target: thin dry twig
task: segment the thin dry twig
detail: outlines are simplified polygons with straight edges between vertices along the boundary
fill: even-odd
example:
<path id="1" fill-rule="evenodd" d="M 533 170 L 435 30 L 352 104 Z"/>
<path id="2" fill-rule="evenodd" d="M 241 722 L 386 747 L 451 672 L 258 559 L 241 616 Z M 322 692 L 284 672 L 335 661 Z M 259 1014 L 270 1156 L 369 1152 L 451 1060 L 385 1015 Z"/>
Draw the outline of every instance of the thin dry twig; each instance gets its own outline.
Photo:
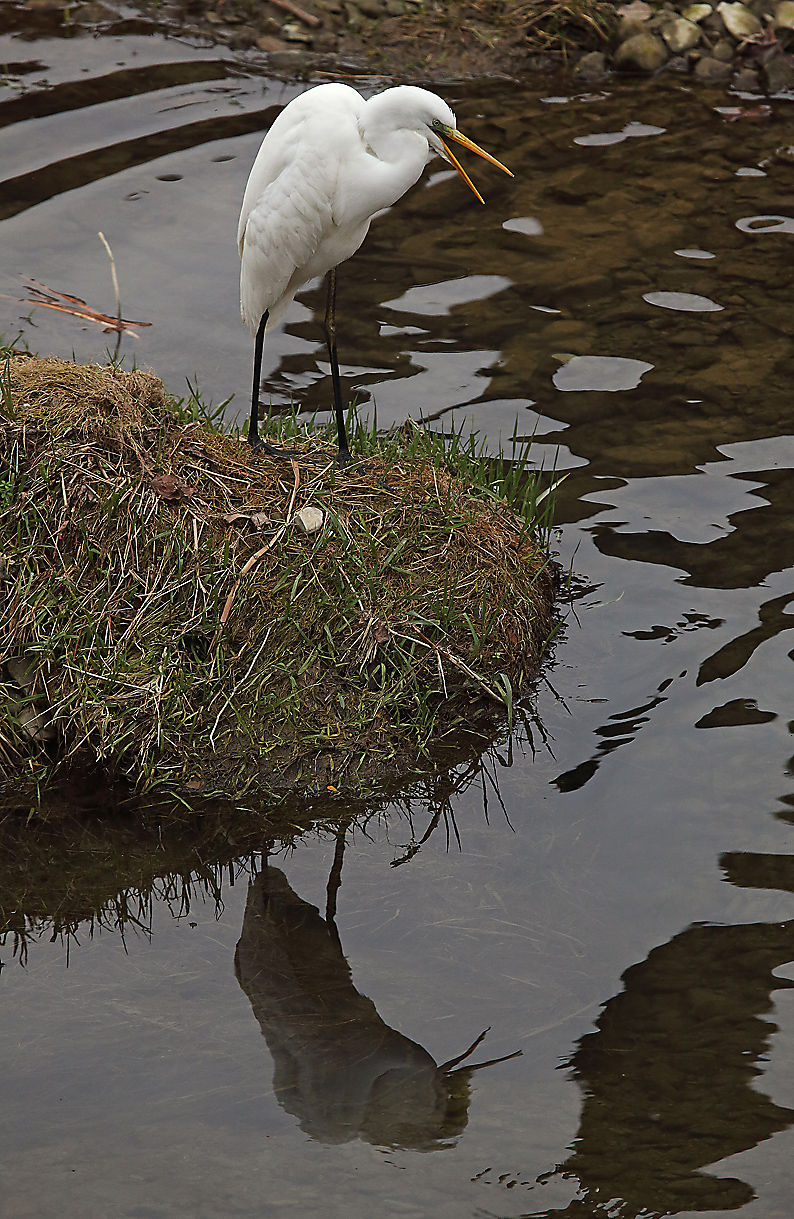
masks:
<path id="1" fill-rule="evenodd" d="M 153 324 L 147 321 L 118 318 L 114 318 L 87 305 L 85 301 L 73 295 L 50 288 L 28 277 L 24 277 L 27 281 L 26 290 L 30 295 L 25 298 L 3 297 L 7 299 L 18 299 L 20 303 L 40 306 L 67 313 L 85 320 L 92 321 L 104 327 L 108 331 L 117 331 L 119 326 L 133 337 L 138 337 L 130 327 L 149 327 Z"/>
<path id="2" fill-rule="evenodd" d="M 117 325 L 120 333 L 122 329 L 122 317 L 120 292 L 116 268 L 115 259 L 110 246 L 103 233 L 99 230 L 98 235 L 104 246 L 108 254 L 111 265 L 111 274 L 115 292 L 117 309 Z"/>
<path id="3" fill-rule="evenodd" d="M 237 590 L 244 577 L 255 565 L 277 542 L 282 537 L 290 522 L 292 510 L 300 481 L 300 471 L 296 462 L 291 459 L 294 475 L 294 484 L 285 522 L 266 545 L 249 558 L 238 577 L 228 595 L 220 618 L 218 632 L 225 623 L 231 611 Z"/>
<path id="4" fill-rule="evenodd" d="M 321 20 L 317 17 L 307 12 L 289 0 L 269 0 L 273 5 L 291 14 L 311 27 L 316 27 L 321 25 Z"/>

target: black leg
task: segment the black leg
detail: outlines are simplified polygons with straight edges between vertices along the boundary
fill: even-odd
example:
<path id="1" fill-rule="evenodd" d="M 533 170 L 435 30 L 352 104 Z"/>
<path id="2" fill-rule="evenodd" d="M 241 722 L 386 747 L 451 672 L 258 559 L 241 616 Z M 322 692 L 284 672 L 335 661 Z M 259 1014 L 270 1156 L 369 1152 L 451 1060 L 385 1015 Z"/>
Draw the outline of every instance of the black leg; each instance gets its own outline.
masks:
<path id="1" fill-rule="evenodd" d="M 250 446 L 255 451 L 263 445 L 258 433 L 258 422 L 259 396 L 263 348 L 265 333 L 269 313 L 266 309 L 262 316 L 255 339 L 252 398 L 250 419 L 247 439 Z"/>
<path id="2" fill-rule="evenodd" d="M 336 281 L 336 268 L 332 268 L 328 273 L 328 290 L 325 327 L 332 378 L 338 439 L 338 464 L 342 469 L 351 458 L 346 433 L 336 343 L 335 316 Z"/>
<path id="3" fill-rule="evenodd" d="M 290 451 L 267 444 L 259 437 L 258 426 L 259 394 L 264 340 L 269 311 L 266 310 L 261 319 L 255 340 L 252 396 L 251 412 L 247 440 L 253 451 L 262 450 L 270 455 L 291 457 Z"/>

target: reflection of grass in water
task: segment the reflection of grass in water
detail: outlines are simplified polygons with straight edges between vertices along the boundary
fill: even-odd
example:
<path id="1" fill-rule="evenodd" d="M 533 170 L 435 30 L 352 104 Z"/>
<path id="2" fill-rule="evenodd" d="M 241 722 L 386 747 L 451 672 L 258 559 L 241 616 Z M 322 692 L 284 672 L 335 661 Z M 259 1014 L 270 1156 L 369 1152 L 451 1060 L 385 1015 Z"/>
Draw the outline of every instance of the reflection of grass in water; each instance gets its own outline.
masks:
<path id="1" fill-rule="evenodd" d="M 67 948 L 99 930 L 148 934 L 155 902 L 165 901 L 174 917 L 187 917 L 196 904 L 209 904 L 219 915 L 223 908 L 222 888 L 248 869 L 250 859 L 277 841 L 287 846 L 315 824 L 311 807 L 283 809 L 276 814 L 216 801 L 196 800 L 191 808 L 181 801 L 136 799 L 127 787 L 106 788 L 100 775 L 77 776 L 73 785 L 43 793 L 38 804 L 25 815 L 25 801 L 9 794 L 0 798 L 0 943 L 12 942 L 14 955 L 25 961 L 28 951 L 39 939 L 61 940 Z"/>
<path id="2" fill-rule="evenodd" d="M 235 883 L 239 872 L 249 870 L 255 857 L 289 851 L 307 834 L 332 835 L 338 842 L 357 828 L 366 833 L 374 818 L 388 814 L 393 867 L 407 864 L 432 837 L 444 836 L 447 850 L 462 845 L 454 813 L 454 799 L 474 785 L 481 788 L 483 817 L 490 824 L 492 808 L 509 820 L 500 792 L 500 769 L 511 766 L 515 754 L 547 747 L 544 729 L 532 712 L 517 707 L 517 726 L 506 741 L 491 744 L 482 730 L 458 731 L 431 747 L 428 767 L 418 776 L 409 772 L 393 781 L 387 794 L 354 800 L 324 794 L 313 799 L 293 795 L 276 805 L 266 791 L 248 793 L 244 801 L 136 795 L 127 784 L 108 787 L 100 771 L 73 774 L 69 782 L 43 791 L 34 801 L 7 787 L 0 793 L 0 945 L 12 942 L 14 954 L 24 960 L 36 941 L 61 939 L 68 948 L 96 930 L 144 932 L 150 924 L 153 900 L 166 900 L 175 916 L 186 917 L 196 902 L 213 902 L 221 910 L 223 883 Z"/>
<path id="3" fill-rule="evenodd" d="M 278 421 L 278 437 L 299 460 L 254 459 L 246 445 L 208 425 L 200 402 L 170 403 L 153 375 L 16 356 L 5 361 L 0 449 L 6 473 L 2 527 L 6 591 L 3 660 L 25 660 L 0 688 L 9 725 L 0 739 L 8 767 L 39 786 L 51 777 L 52 765 L 42 752 L 26 762 L 25 737 L 49 718 L 65 746 L 58 764 L 102 760 L 146 786 L 163 783 L 239 792 L 256 782 L 308 791 L 369 785 L 425 754 L 430 740 L 496 703 L 512 715 L 513 693 L 525 685 L 550 634 L 553 587 L 548 556 L 549 501 L 520 446 L 514 461 L 486 456 L 474 437 L 445 440 L 416 427 L 385 438 L 357 423 L 352 446 L 360 459 L 340 477 L 328 433 L 300 428 L 294 415 Z M 305 537 L 294 524 L 299 509 L 310 505 L 323 510 L 323 529 Z"/>

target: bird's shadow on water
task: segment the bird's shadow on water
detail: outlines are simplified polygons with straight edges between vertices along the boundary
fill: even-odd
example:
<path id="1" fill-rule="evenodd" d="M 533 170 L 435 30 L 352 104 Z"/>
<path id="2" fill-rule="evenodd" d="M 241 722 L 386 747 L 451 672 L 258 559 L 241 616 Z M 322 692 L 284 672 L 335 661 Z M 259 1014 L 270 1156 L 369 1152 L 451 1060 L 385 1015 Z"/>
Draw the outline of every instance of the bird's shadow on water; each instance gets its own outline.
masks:
<path id="1" fill-rule="evenodd" d="M 318 1142 L 338 1144 L 357 1138 L 379 1146 L 428 1151 L 451 1147 L 466 1125 L 473 1072 L 520 1055 L 521 1051 L 479 1063 L 466 1062 L 489 1030 L 484 1030 L 466 1050 L 438 1065 L 425 1048 L 384 1023 L 372 1001 L 356 990 L 335 921 L 336 899 L 341 879 L 345 829 L 341 829 L 329 878 L 325 916 L 295 893 L 283 872 L 266 861 L 250 882 L 242 930 L 235 954 L 235 975 L 249 1001 L 273 1059 L 273 1089 L 281 1106 L 296 1117 L 302 1130 Z"/>

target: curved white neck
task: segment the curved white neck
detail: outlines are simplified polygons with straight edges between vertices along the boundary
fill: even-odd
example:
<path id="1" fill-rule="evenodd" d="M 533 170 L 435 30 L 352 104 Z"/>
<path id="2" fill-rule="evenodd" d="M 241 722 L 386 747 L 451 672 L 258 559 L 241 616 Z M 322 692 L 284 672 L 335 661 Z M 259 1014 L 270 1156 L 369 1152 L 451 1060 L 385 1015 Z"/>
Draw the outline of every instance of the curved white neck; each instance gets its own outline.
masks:
<path id="1" fill-rule="evenodd" d="M 419 178 L 425 165 L 432 155 L 427 139 L 416 131 L 382 123 L 376 113 L 370 116 L 366 114 L 360 123 L 360 133 L 365 150 L 356 163 L 359 171 L 347 194 L 345 211 L 351 216 L 358 214 L 362 219 L 394 204 Z"/>

